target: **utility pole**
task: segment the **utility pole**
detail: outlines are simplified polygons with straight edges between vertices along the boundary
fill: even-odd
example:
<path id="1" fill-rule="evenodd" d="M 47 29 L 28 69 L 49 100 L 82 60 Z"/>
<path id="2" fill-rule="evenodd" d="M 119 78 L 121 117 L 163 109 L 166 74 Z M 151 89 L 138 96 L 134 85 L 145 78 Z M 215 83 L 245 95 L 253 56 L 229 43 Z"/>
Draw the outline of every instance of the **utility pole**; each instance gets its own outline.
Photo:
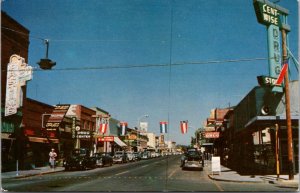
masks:
<path id="1" fill-rule="evenodd" d="M 289 176 L 289 180 L 293 180 L 294 178 L 294 171 L 293 152 L 293 142 L 291 122 L 290 103 L 289 87 L 289 83 L 288 70 L 285 74 L 285 80 L 284 78 L 285 84 L 284 90 L 285 92 L 286 112 L 287 132 L 287 136 L 288 158 L 288 162 Z M 281 29 L 282 35 L 282 48 L 283 58 L 283 62 L 287 62 L 286 35 L 286 31 L 285 29 Z"/>
<path id="2" fill-rule="evenodd" d="M 276 168 L 277 180 L 279 180 L 280 171 L 279 158 L 279 144 L 278 131 L 279 127 L 278 124 L 275 124 L 275 147 L 276 145 L 275 150 L 276 164 Z"/>

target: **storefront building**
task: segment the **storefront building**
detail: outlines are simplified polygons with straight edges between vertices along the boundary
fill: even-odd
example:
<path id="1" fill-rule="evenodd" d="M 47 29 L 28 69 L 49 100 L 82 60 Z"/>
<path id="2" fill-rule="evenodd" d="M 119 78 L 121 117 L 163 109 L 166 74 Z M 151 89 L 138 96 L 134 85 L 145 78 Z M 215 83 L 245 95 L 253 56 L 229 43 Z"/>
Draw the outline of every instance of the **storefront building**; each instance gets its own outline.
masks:
<path id="1" fill-rule="evenodd" d="M 96 125 L 96 117 L 95 119 L 96 112 L 95 110 L 88 108 L 82 105 L 70 105 L 70 107 L 66 114 L 67 117 L 71 118 L 75 117 L 80 123 L 79 127 L 76 128 L 76 135 L 74 139 L 76 141 L 75 146 L 75 148 L 86 148 L 91 150 L 95 148 L 94 147 L 95 142 L 93 136 L 94 131 L 95 133 Z"/>
<path id="2" fill-rule="evenodd" d="M 232 125 L 228 125 L 234 135 L 231 139 L 231 144 L 229 159 L 230 159 L 231 167 L 236 169 L 241 172 L 247 172 L 269 174 L 275 174 L 276 170 L 275 151 L 275 144 L 276 142 L 275 131 L 278 127 L 279 137 L 279 151 L 280 173 L 283 174 L 288 172 L 287 149 L 287 135 L 285 109 L 285 98 L 283 93 L 278 93 L 274 94 L 271 90 L 271 88 L 255 87 L 248 94 L 235 108 L 230 120 L 233 120 Z M 295 172 L 299 172 L 299 119 L 299 92 L 298 81 L 290 81 L 291 112 L 294 154 L 294 166 Z"/>
<path id="3" fill-rule="evenodd" d="M 21 95 L 19 97 L 20 102 L 20 106 L 15 114 L 12 114 L 8 116 L 5 116 L 6 93 L 7 89 L 6 87 L 7 81 L 7 68 L 10 61 L 11 56 L 16 54 L 21 57 L 27 62 L 28 60 L 29 36 L 29 30 L 20 24 L 4 12 L 1 11 L 1 154 L 2 160 L 1 158 L 2 171 L 13 170 L 16 166 L 16 159 L 19 154 L 21 150 L 17 151 L 17 145 L 22 149 L 22 144 L 16 144 L 16 137 L 24 138 L 23 132 L 20 128 L 22 121 L 22 114 L 23 116 L 22 108 L 24 101 L 26 97 L 26 84 L 22 86 L 20 91 Z M 19 167 L 21 169 L 25 168 L 22 155 L 20 154 L 22 156 L 17 159 L 20 160 Z M 17 34 L 15 31 L 21 32 Z"/>

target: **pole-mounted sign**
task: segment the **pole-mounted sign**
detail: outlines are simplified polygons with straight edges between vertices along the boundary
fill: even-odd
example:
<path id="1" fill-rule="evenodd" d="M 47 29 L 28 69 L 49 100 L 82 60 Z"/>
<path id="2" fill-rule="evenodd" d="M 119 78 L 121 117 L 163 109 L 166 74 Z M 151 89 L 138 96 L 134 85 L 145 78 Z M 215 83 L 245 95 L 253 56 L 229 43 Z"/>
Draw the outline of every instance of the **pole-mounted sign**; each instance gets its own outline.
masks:
<path id="1" fill-rule="evenodd" d="M 268 52 L 269 60 L 268 58 L 269 68 L 269 77 L 264 77 L 266 84 L 270 78 L 272 79 L 270 85 L 274 86 L 272 90 L 274 92 L 282 92 L 282 88 L 277 86 L 278 85 L 271 83 L 279 76 L 282 62 L 281 57 L 281 53 L 280 46 L 281 48 L 280 37 L 280 30 L 283 29 L 289 31 L 290 27 L 286 23 L 285 17 L 289 14 L 288 10 L 282 7 L 270 2 L 266 0 L 254 0 L 254 6 L 256 15 L 258 22 L 266 26 L 267 28 Z"/>
<path id="2" fill-rule="evenodd" d="M 266 0 L 253 0 L 255 10 L 258 22 L 262 24 L 267 26 L 268 32 L 269 59 L 270 75 L 272 77 L 274 73 L 277 79 L 275 84 L 281 84 L 284 76 L 285 88 L 284 86 L 285 92 L 286 114 L 287 138 L 288 165 L 287 166 L 289 170 L 289 180 L 294 180 L 294 171 L 293 150 L 294 152 L 293 145 L 292 128 L 290 106 L 289 83 L 288 73 L 287 72 L 288 67 L 287 46 L 287 39 L 286 34 L 291 31 L 290 27 L 287 23 L 287 16 L 290 12 L 288 10 Z M 280 67 L 276 66 L 276 63 L 272 62 L 272 58 L 275 57 L 274 52 L 280 53 L 278 44 L 280 43 L 279 39 L 275 38 L 279 37 L 279 30 L 281 31 L 282 37 L 282 57 L 284 64 L 281 73 L 279 72 Z M 275 87 L 271 90 L 274 92 L 280 92 L 279 87 Z"/>

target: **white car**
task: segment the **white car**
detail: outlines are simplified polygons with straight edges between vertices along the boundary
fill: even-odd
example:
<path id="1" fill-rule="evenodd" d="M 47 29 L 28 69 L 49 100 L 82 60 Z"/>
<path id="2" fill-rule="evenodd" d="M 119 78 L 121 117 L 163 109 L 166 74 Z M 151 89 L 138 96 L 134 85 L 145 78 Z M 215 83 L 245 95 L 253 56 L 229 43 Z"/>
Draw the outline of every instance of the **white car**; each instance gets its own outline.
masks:
<path id="1" fill-rule="evenodd" d="M 134 152 L 127 152 L 127 158 L 129 162 L 131 161 L 135 161 L 135 157 L 133 153 Z"/>

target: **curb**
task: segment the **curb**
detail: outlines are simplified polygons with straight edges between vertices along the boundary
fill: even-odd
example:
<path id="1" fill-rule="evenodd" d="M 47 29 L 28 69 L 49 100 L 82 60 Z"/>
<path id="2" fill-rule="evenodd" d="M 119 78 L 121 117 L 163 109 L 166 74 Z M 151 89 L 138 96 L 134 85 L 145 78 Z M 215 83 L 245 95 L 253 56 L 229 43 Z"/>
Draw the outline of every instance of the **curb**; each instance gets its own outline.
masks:
<path id="1" fill-rule="evenodd" d="M 221 179 L 212 177 L 209 173 L 208 177 L 213 180 L 218 181 L 232 182 L 241 183 L 265 183 L 263 180 L 259 181 L 251 181 L 241 180 L 237 180 L 223 179 L 225 178 Z"/>
<path id="2" fill-rule="evenodd" d="M 47 171 L 39 173 L 32 174 L 28 174 L 16 176 L 10 177 L 6 179 L 9 179 L 13 178 L 18 179 L 25 178 L 33 176 L 44 175 L 45 174 L 56 173 L 64 171 L 65 170 L 59 170 L 55 171 Z"/>

